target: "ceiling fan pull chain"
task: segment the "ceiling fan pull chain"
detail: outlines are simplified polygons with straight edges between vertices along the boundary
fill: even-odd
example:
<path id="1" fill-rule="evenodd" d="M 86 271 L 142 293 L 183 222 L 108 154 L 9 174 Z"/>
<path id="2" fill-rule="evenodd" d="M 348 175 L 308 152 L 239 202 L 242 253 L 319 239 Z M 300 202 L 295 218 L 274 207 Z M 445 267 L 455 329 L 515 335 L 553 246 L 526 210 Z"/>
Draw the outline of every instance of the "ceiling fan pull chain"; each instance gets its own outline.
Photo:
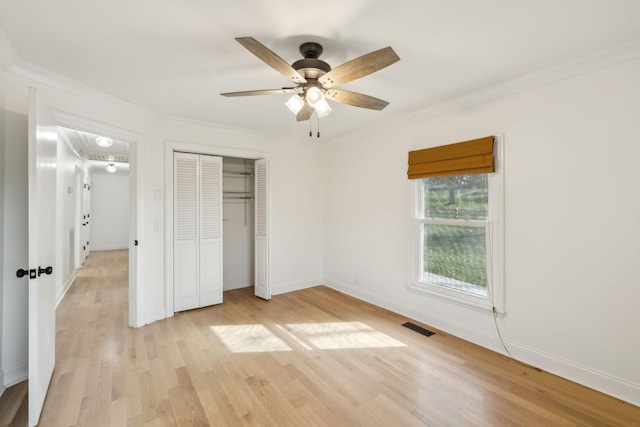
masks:
<path id="1" fill-rule="evenodd" d="M 310 119 L 309 122 L 309 137 L 312 137 L 312 123 Z"/>
<path id="2" fill-rule="evenodd" d="M 321 137 L 320 136 L 320 124 L 318 115 L 316 113 L 317 123 L 317 138 Z"/>

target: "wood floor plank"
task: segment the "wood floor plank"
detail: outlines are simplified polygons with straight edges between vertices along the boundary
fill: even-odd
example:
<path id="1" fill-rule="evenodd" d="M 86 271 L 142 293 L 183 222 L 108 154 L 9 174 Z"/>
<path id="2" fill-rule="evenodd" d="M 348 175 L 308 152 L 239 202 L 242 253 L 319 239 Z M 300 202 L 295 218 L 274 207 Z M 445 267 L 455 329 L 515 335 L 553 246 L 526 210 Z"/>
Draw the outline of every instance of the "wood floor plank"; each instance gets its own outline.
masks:
<path id="1" fill-rule="evenodd" d="M 56 366 L 41 418 L 41 426 L 277 426 L 485 426 L 532 425 L 627 426 L 640 425 L 640 408 L 520 363 L 422 324 L 437 333 L 428 338 L 402 326 L 409 319 L 322 286 L 276 296 L 268 302 L 253 296 L 250 288 L 225 292 L 223 305 L 180 313 L 170 318 L 136 329 L 127 327 L 127 251 L 92 252 L 57 311 Z M 26 382 L 6 391 L 0 400 L 0 425 L 26 425 Z"/>
<path id="2" fill-rule="evenodd" d="M 27 421 L 26 415 L 27 404 L 28 383 L 24 381 L 13 386 L 7 389 L 0 398 L 0 427 L 19 425 L 24 425 Z"/>

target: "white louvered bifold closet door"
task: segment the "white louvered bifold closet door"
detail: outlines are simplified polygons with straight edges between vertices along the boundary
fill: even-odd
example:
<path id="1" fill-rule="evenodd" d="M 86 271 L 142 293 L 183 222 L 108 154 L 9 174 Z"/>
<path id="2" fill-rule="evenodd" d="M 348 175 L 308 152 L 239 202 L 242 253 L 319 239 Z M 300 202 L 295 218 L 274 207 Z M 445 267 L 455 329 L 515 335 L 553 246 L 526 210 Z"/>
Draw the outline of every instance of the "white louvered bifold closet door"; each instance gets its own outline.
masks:
<path id="1" fill-rule="evenodd" d="M 174 153 L 174 312 L 197 308 L 222 302 L 222 158 L 186 153 Z"/>
<path id="2" fill-rule="evenodd" d="M 255 161 L 255 275 L 254 292 L 256 296 L 266 299 L 271 299 L 271 293 L 270 276 L 269 265 L 270 248 L 269 239 L 270 226 L 269 203 L 269 172 L 267 159 L 259 159 Z"/>
<path id="3" fill-rule="evenodd" d="M 200 307 L 222 303 L 223 297 L 223 270 L 222 207 L 222 157 L 200 155 L 200 165 L 200 263 L 199 267 L 200 277 Z"/>
<path id="4" fill-rule="evenodd" d="M 185 153 L 174 153 L 174 312 L 182 311 L 198 307 L 199 303 L 198 266 L 199 253 L 198 236 L 198 185 L 199 168 L 198 155 Z"/>

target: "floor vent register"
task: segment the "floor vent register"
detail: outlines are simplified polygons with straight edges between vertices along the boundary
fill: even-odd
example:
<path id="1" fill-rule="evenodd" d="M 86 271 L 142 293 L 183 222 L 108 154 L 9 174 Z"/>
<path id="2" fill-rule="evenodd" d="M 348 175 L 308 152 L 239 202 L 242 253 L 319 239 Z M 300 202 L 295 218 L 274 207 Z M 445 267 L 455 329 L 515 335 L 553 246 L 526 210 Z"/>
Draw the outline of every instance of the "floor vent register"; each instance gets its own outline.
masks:
<path id="1" fill-rule="evenodd" d="M 429 337 L 435 334 L 435 333 L 429 330 L 417 325 L 410 322 L 405 322 L 402 326 L 406 327 L 427 337 Z"/>

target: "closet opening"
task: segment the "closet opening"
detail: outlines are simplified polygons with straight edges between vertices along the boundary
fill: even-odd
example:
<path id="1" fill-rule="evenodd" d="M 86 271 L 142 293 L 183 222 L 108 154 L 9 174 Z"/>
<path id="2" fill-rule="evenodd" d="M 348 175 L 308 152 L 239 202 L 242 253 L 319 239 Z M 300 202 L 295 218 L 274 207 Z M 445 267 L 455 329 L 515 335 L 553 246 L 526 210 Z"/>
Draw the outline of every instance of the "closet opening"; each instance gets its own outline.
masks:
<path id="1" fill-rule="evenodd" d="M 254 257 L 255 203 L 254 180 L 255 172 L 255 160 L 231 157 L 223 157 L 223 185 L 222 189 L 223 195 L 223 291 L 254 286 Z"/>
<path id="2" fill-rule="evenodd" d="M 167 318 L 179 312 L 223 303 L 224 292 L 241 288 L 253 288 L 254 295 L 267 300 L 271 298 L 270 276 L 269 203 L 269 177 L 268 160 L 258 154 L 238 155 L 238 149 L 233 153 L 219 152 L 213 147 L 190 149 L 193 144 L 167 143 L 167 240 L 167 294 Z"/>

